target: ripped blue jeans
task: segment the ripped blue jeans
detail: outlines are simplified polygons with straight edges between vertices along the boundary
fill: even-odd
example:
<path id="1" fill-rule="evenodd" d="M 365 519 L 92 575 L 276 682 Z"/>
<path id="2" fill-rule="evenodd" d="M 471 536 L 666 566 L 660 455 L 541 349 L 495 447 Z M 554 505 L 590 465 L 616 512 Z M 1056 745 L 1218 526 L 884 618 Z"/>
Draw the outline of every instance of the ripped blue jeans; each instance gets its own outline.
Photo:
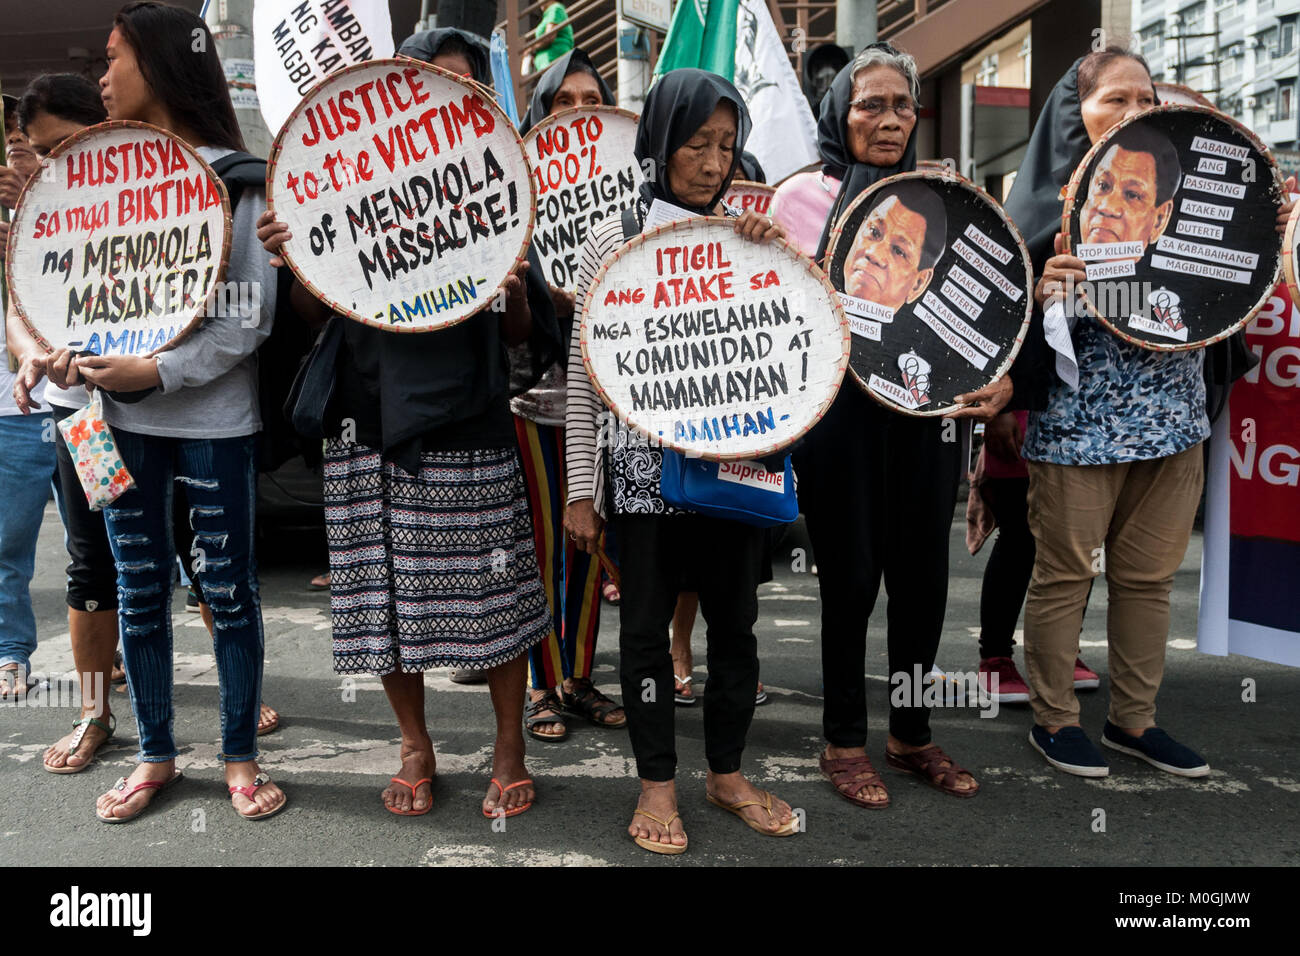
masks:
<path id="1" fill-rule="evenodd" d="M 166 762 L 178 755 L 174 740 L 172 598 L 175 552 L 172 519 L 174 481 L 183 485 L 189 502 L 189 520 L 196 536 L 192 555 L 182 556 L 187 563 L 198 564 L 214 623 L 214 648 L 220 684 L 222 760 L 235 761 L 255 760 L 264 652 L 263 628 L 254 551 L 254 436 L 216 439 L 190 439 L 150 436 L 114 428 L 118 449 L 136 485 L 104 510 L 117 573 L 120 630 L 131 701 L 139 729 L 141 762 Z"/>

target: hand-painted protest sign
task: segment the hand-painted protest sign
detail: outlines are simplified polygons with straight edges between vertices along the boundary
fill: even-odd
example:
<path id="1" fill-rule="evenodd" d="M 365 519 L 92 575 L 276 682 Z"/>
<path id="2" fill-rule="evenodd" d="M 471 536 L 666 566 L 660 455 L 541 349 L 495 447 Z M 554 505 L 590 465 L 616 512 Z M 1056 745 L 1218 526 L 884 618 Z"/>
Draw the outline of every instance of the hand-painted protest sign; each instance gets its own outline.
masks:
<path id="1" fill-rule="evenodd" d="M 866 393 L 897 411 L 917 415 L 942 415 L 955 408 L 954 396 L 984 387 L 1006 373 L 1019 349 L 1030 319 L 1032 278 L 1030 258 L 1018 231 L 992 197 L 964 178 L 929 169 L 885 178 L 856 198 L 835 225 L 828 244 L 827 269 L 832 285 L 839 291 L 854 334 L 850 370 Z"/>
<path id="2" fill-rule="evenodd" d="M 1154 84 L 1157 97 L 1162 104 L 1174 104 L 1209 107 L 1214 108 L 1213 102 L 1199 92 L 1185 85 L 1163 82 L 1158 82 Z"/>
<path id="3" fill-rule="evenodd" d="M 761 458 L 791 445 L 821 418 L 840 386 L 848 359 L 849 337 L 845 318 L 823 273 L 779 239 L 763 245 L 739 237 L 729 219 L 701 217 L 662 226 L 629 241 L 602 266 L 589 290 L 581 324 L 581 347 L 585 366 L 603 401 L 618 417 L 650 439 L 689 455 L 722 461 Z"/>
<path id="4" fill-rule="evenodd" d="M 592 228 L 608 216 L 617 215 L 635 201 L 638 189 L 644 178 L 634 155 L 637 115 L 616 107 L 598 106 L 567 109 L 547 117 L 525 135 L 524 144 L 537 192 L 537 211 L 533 245 L 541 261 L 546 282 L 565 291 L 574 290 L 581 251 Z"/>
<path id="5" fill-rule="evenodd" d="M 270 132 L 277 132 L 301 99 L 325 77 L 336 71 L 372 59 L 392 57 L 394 50 L 388 0 L 255 0 L 253 29 L 256 87 L 255 94 Z"/>
<path id="6" fill-rule="evenodd" d="M 1285 280 L 1293 302 L 1300 302 L 1300 204 L 1297 204 L 1289 216 L 1283 242 L 1283 267 Z"/>
<path id="7" fill-rule="evenodd" d="M 1300 310 L 1280 283 L 1245 329 L 1246 347 L 1260 358 L 1260 364 L 1233 385 L 1225 411 L 1215 421 L 1206 475 L 1206 497 L 1198 640 L 1199 650 L 1213 654 L 1238 654 L 1300 667 L 1300 603 L 1295 600 L 1296 581 L 1300 580 L 1300 361 Z"/>
<path id="8" fill-rule="evenodd" d="M 742 210 L 752 210 L 761 215 L 770 214 L 771 200 L 776 188 L 766 184 L 745 180 L 734 180 L 724 197 L 724 203 Z"/>
<path id="9" fill-rule="evenodd" d="M 340 314 L 393 332 L 423 332 L 452 325 L 493 304 L 506 277 L 524 260 L 532 228 L 534 192 L 520 138 L 498 105 L 478 87 L 429 64 L 402 59 L 370 62 L 333 74 L 300 103 L 277 136 L 268 166 L 269 206 L 294 236 L 282 247 L 287 262 L 308 290 Z"/>
<path id="10" fill-rule="evenodd" d="M 1265 146 L 1247 129 L 1219 111 L 1201 107 L 1170 105 L 1152 108 L 1119 124 L 1092 146 L 1068 184 L 1062 224 L 1067 250 L 1085 262 L 1088 282 L 1079 292 L 1088 309 L 1119 337 L 1148 349 L 1173 351 L 1203 347 L 1231 335 L 1248 322 L 1277 285 L 1282 263 L 1275 222 L 1282 200 L 1282 179 Z"/>
<path id="11" fill-rule="evenodd" d="M 103 355 L 147 355 L 172 344 L 202 322 L 209 299 L 224 275 L 230 240 L 229 202 L 223 184 L 191 146 L 164 130 L 139 122 L 113 121 L 82 129 L 54 149 L 29 181 L 19 201 L 10 230 L 6 267 L 15 307 L 32 333 L 49 348 L 74 347 Z"/>

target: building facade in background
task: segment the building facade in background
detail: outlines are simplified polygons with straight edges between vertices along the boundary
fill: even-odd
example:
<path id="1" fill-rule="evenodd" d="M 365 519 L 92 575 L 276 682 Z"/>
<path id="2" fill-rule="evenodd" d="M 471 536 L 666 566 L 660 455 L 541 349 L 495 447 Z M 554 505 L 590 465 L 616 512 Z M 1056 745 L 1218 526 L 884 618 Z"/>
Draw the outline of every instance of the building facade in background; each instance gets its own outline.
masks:
<path id="1" fill-rule="evenodd" d="M 1183 84 L 1202 93 L 1257 134 L 1272 149 L 1282 165 L 1294 172 L 1300 143 L 1300 40 L 1297 36 L 1300 0 L 1132 0 L 1132 20 L 1136 41 L 1157 79 Z"/>

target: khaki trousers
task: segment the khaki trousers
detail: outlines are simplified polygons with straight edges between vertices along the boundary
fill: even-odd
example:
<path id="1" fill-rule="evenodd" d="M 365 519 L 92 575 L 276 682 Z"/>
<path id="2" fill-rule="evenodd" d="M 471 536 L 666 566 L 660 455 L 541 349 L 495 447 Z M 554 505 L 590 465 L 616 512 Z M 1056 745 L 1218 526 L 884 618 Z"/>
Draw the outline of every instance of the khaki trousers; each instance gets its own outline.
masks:
<path id="1" fill-rule="evenodd" d="M 1172 456 L 1147 461 L 1075 466 L 1029 461 L 1028 521 L 1038 548 L 1025 610 L 1025 656 L 1031 688 L 1030 702 L 1040 727 L 1079 724 L 1079 704 L 1073 688 L 1073 668 L 1091 580 L 1104 571 L 1108 583 L 1109 720 L 1118 727 L 1136 729 L 1155 726 L 1155 699 L 1162 678 L 1169 624 L 1169 599 L 1173 578 L 1185 554 L 1203 482 L 1202 448 L 1198 445 Z"/>

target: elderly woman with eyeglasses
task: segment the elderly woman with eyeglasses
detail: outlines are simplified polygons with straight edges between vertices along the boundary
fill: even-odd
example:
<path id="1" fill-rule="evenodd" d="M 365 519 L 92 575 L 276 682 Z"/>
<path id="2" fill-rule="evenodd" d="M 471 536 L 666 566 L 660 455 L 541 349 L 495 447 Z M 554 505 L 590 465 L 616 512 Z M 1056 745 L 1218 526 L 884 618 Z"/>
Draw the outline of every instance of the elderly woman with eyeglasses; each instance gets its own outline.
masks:
<path id="1" fill-rule="evenodd" d="M 867 627 L 883 577 L 889 595 L 887 637 L 890 675 L 905 675 L 904 694 L 892 687 L 886 761 L 950 795 L 969 798 L 979 791 L 975 779 L 932 742 L 928 707 L 918 703 L 922 689 L 909 686 L 932 669 L 942 629 L 947 595 L 949 537 L 961 468 L 961 443 L 943 420 L 905 416 L 881 406 L 852 384 L 844 386 L 829 412 L 795 454 L 799 495 L 819 569 L 822 616 L 825 746 L 818 763 L 841 796 L 866 809 L 881 809 L 889 805 L 889 794 L 866 752 L 867 716 L 864 670 Z M 915 169 L 919 82 L 914 59 L 885 43 L 870 44 L 837 76 L 821 106 L 819 141 L 824 177 L 842 181 L 824 219 L 815 257 L 823 258 L 832 226 L 859 194 L 884 177 Z M 1006 379 L 956 400 L 964 405 L 949 417 L 988 420 L 1007 403 L 1012 391 Z M 825 178 L 810 185 L 825 190 Z"/>

